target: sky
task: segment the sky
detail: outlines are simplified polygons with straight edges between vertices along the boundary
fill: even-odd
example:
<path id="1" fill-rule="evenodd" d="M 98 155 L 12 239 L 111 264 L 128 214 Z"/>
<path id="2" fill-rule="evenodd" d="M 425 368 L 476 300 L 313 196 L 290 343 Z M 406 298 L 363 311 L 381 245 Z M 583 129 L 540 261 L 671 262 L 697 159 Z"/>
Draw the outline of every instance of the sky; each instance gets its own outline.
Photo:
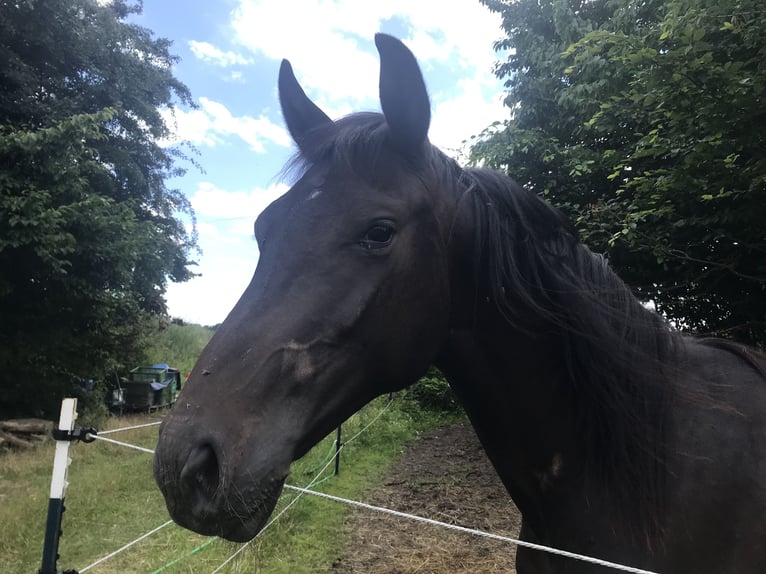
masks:
<path id="1" fill-rule="evenodd" d="M 165 145 L 192 144 L 199 169 L 188 163 L 186 174 L 167 183 L 185 193 L 196 213 L 201 254 L 196 255 L 198 277 L 181 284 L 169 283 L 167 296 L 169 314 L 189 322 L 212 325 L 223 321 L 251 280 L 259 256 L 252 225 L 260 212 L 289 187 L 280 177 L 281 168 L 295 150 L 282 121 L 276 87 L 279 64 L 284 57 L 291 61 L 297 78 L 310 98 L 334 119 L 357 111 L 378 111 L 378 56 L 374 44 L 374 33 L 385 32 L 401 38 L 417 56 L 433 103 L 429 140 L 455 157 L 466 140 L 509 113 L 502 107 L 503 85 L 491 72 L 498 58 L 491 45 L 502 36 L 499 17 L 474 0 L 144 0 L 143 13 L 132 20 L 173 42 L 172 51 L 181 58 L 173 74 L 190 88 L 197 109 L 178 108 L 164 117 L 175 134 Z"/>

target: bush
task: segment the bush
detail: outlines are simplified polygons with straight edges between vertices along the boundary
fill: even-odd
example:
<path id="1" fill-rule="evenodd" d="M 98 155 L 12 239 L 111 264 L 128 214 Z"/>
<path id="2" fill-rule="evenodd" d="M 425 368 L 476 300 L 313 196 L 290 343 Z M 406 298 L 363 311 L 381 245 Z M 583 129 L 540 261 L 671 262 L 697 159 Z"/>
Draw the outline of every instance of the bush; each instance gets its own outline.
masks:
<path id="1" fill-rule="evenodd" d="M 426 410 L 445 413 L 458 413 L 462 412 L 462 408 L 455 395 L 442 373 L 434 367 L 430 367 L 427 373 L 416 383 L 407 389 L 404 393 L 404 400 L 416 403 L 418 407 Z"/>
<path id="2" fill-rule="evenodd" d="M 110 415 L 109 410 L 105 402 L 106 383 L 97 383 L 93 389 L 88 392 L 81 388 L 77 388 L 73 394 L 78 400 L 77 411 L 78 409 L 78 418 L 76 422 L 76 426 L 85 428 L 91 426 L 97 429 L 101 429 Z"/>

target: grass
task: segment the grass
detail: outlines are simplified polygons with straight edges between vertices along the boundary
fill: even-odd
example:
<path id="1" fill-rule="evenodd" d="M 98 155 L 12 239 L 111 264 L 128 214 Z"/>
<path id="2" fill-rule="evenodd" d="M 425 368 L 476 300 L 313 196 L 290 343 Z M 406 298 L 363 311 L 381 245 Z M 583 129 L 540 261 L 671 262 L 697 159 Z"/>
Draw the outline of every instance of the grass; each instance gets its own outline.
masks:
<path id="1" fill-rule="evenodd" d="M 59 569 L 80 569 L 168 520 L 163 500 L 153 481 L 150 455 L 97 441 L 91 444 L 73 444 L 60 553 Z M 331 571 L 333 561 L 344 552 L 346 533 L 344 523 L 351 509 L 347 506 L 305 495 L 275 524 L 223 569 L 221 573 L 300 573 Z M 0 542 L 0 572 L 14 574 L 38 572 L 41 557 L 50 475 L 53 458 L 53 445 L 49 442 L 30 451 L 0 455 L 0 523 L 5 526 Z M 396 401 L 371 427 L 342 451 L 340 474 L 317 488 L 342 497 L 361 499 L 368 488 L 378 483 L 388 467 L 419 432 L 447 422 L 444 417 L 406 408 Z M 171 573 L 211 572 L 235 551 L 240 545 L 196 535 L 173 524 L 116 557 L 88 571 L 96 574 L 153 573 L 175 559 L 181 560 L 163 571 Z M 331 434 L 293 465 L 289 483 L 304 486 L 312 477 L 307 473 L 323 460 L 335 439 Z M 344 441 L 348 439 L 381 412 L 388 400 L 380 397 L 343 424 Z M 156 444 L 157 426 L 116 434 L 109 437 L 150 448 Z M 160 414 L 110 418 L 106 428 L 115 428 L 159 419 Z M 297 494 L 285 491 L 277 511 Z M 205 548 L 192 555 L 194 549 L 211 540 Z"/>
<path id="2" fill-rule="evenodd" d="M 166 363 L 180 371 L 183 377 L 191 370 L 204 346 L 208 343 L 214 332 L 210 327 L 192 324 L 181 325 L 170 323 L 165 330 L 152 333 L 148 340 L 148 346 L 145 352 L 144 363 L 149 364 Z"/>

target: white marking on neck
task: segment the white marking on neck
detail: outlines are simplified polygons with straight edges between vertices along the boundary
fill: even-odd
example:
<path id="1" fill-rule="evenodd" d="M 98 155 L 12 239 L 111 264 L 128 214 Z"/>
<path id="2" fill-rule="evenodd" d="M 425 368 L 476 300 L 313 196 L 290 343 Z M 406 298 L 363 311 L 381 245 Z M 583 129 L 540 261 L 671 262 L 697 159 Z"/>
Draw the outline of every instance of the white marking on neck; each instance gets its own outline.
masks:
<path id="1" fill-rule="evenodd" d="M 563 464 L 563 458 L 561 453 L 555 453 L 551 460 L 550 466 L 545 470 L 534 473 L 539 482 L 542 492 L 548 491 L 553 487 L 555 482 L 561 475 Z"/>
<path id="2" fill-rule="evenodd" d="M 307 381 L 312 379 L 316 373 L 316 368 L 310 354 L 310 344 L 302 344 L 295 341 L 291 341 L 284 347 L 283 364 L 283 372 L 291 369 L 299 380 Z"/>
<path id="3" fill-rule="evenodd" d="M 561 453 L 557 453 L 553 456 L 549 473 L 552 478 L 557 478 L 560 476 L 563 464 L 563 459 Z"/>

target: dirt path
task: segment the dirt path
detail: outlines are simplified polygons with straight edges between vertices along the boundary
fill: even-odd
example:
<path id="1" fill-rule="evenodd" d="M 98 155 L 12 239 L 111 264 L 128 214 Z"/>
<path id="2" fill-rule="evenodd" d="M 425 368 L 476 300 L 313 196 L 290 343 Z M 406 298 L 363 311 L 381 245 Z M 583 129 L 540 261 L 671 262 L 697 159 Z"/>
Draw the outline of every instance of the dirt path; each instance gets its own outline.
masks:
<path id="1" fill-rule="evenodd" d="M 449 426 L 421 436 L 389 472 L 382 484 L 365 498 L 367 502 L 449 523 L 503 535 L 517 537 L 520 526 L 520 515 L 493 470 L 471 427 L 467 423 Z M 345 554 L 334 563 L 334 572 L 368 574 L 514 573 L 515 547 L 508 544 L 368 511 L 358 510 L 346 524 L 352 534 Z"/>

